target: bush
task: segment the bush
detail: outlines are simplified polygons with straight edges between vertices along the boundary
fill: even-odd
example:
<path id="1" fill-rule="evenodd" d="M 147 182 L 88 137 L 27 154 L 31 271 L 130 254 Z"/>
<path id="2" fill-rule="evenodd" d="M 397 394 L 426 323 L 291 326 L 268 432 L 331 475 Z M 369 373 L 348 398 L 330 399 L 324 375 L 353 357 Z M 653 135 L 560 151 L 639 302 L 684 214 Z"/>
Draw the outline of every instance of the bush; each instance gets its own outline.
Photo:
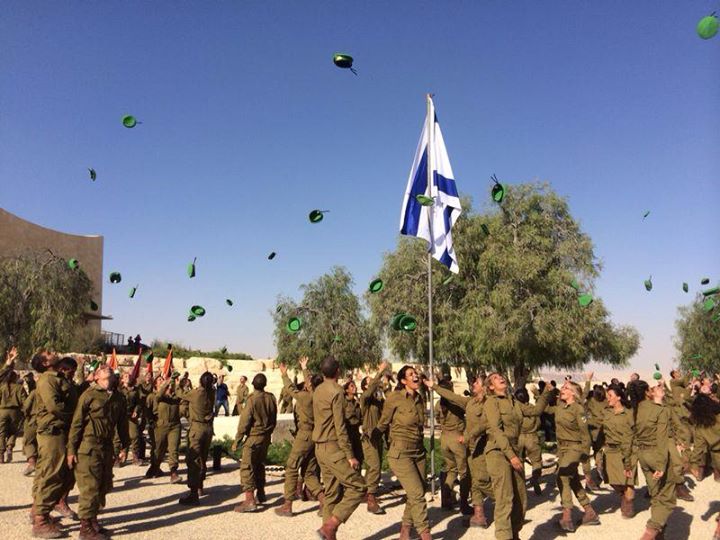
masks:
<path id="1" fill-rule="evenodd" d="M 277 443 L 273 443 L 269 446 L 266 462 L 267 465 L 285 466 L 291 450 L 292 444 L 288 441 L 282 441 Z M 211 444 L 210 455 L 215 447 L 221 447 L 224 454 L 232 459 L 239 461 L 242 453 L 242 445 L 238 445 L 238 448 L 234 453 L 231 449 L 234 440 L 230 436 L 226 435 L 221 439 L 213 439 Z"/>
<path id="2" fill-rule="evenodd" d="M 228 352 L 225 348 L 215 351 L 205 351 L 188 348 L 178 343 L 173 343 L 174 356 L 180 358 L 200 357 L 209 358 L 220 360 L 223 365 L 227 367 L 227 360 L 233 359 L 236 360 L 253 360 L 252 356 L 245 353 L 236 353 Z M 166 357 L 168 348 L 168 342 L 155 340 L 151 343 L 151 348 L 155 357 Z"/>

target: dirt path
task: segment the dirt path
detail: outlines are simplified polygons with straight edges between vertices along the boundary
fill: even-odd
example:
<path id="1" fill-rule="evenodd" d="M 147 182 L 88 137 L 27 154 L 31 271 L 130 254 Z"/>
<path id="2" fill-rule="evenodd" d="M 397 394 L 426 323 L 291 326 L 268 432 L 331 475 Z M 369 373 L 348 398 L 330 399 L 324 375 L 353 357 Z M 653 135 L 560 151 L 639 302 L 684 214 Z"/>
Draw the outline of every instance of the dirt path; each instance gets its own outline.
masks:
<path id="1" fill-rule="evenodd" d="M 145 480 L 143 467 L 127 466 L 116 470 L 115 488 L 108 498 L 108 508 L 101 516 L 101 523 L 113 531 L 113 538 L 134 539 L 214 539 L 313 540 L 320 521 L 316 514 L 317 502 L 295 502 L 296 518 L 278 518 L 271 509 L 282 502 L 282 477 L 268 476 L 268 502 L 262 511 L 252 514 L 238 514 L 231 511 L 240 498 L 239 477 L 236 464 L 224 459 L 220 473 L 209 473 L 206 485 L 206 495 L 196 507 L 184 507 L 177 504 L 177 499 L 186 491 L 183 485 L 169 485 L 167 477 Z M 711 540 L 715 525 L 715 517 L 720 510 L 720 485 L 710 477 L 698 484 L 691 483 L 697 501 L 690 503 L 681 501 L 671 519 L 666 535 L 666 540 Z M 0 539 L 5 540 L 30 538 L 30 529 L 27 520 L 32 479 L 22 476 L 24 462 L 16 461 L 0 466 Z M 601 514 L 602 525 L 578 530 L 572 537 L 578 540 L 634 540 L 640 538 L 649 515 L 648 504 L 641 491 L 637 499 L 638 515 L 632 520 L 621 519 L 614 494 L 604 488 L 592 496 L 596 508 Z M 397 538 L 404 503 L 401 493 L 391 492 L 381 497 L 381 503 L 388 510 L 385 516 L 369 515 L 362 505 L 340 530 L 338 537 L 343 540 L 358 539 L 378 540 Z M 529 508 L 526 525 L 521 533 L 522 540 L 547 540 L 566 536 L 557 529 L 556 520 L 560 511 L 558 494 L 556 490 L 549 496 L 537 497 L 530 492 L 528 496 Z M 492 526 L 489 530 L 469 529 L 464 525 L 465 517 L 439 509 L 439 498 L 429 506 L 434 538 L 452 539 L 494 538 Z M 77 538 L 78 522 L 63 521 L 69 536 Z M 75 489 L 70 500 L 71 506 L 76 507 L 77 493 Z M 18 446 L 14 458 L 19 461 L 23 457 Z M 183 466 L 180 473 L 185 477 Z"/>

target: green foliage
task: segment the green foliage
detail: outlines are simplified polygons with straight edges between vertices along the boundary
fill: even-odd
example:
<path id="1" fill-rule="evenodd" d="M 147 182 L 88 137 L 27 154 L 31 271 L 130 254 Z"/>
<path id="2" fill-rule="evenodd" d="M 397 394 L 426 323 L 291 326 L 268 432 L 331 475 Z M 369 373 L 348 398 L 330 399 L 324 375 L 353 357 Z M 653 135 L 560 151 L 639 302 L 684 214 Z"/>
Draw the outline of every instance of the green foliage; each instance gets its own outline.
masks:
<path id="1" fill-rule="evenodd" d="M 593 292 L 593 282 L 600 272 L 591 241 L 571 216 L 566 202 L 546 185 L 523 184 L 507 187 L 506 197 L 500 207 L 487 214 L 472 213 L 469 200 L 464 202 L 465 210 L 452 231 L 461 273 L 448 283 L 442 283 L 451 273 L 434 260 L 432 265 L 434 353 L 439 362 L 465 366 L 472 371 L 483 368 L 513 371 L 516 380 L 522 383 L 533 370 L 541 367 L 576 368 L 590 361 L 622 365 L 637 351 L 639 336 L 632 327 L 614 327 L 602 302 L 598 297 L 587 309 L 578 306 L 578 292 L 570 285 L 575 278 L 582 292 Z M 395 251 L 386 254 L 379 276 L 385 281 L 385 289 L 379 294 L 367 294 L 376 328 L 387 336 L 389 348 L 403 360 L 410 358 L 423 362 L 427 357 L 427 308 L 426 243 L 412 238 L 401 238 Z M 412 313 L 418 319 L 418 330 L 410 335 L 389 329 L 390 317 L 401 311 Z"/>
<path id="2" fill-rule="evenodd" d="M 677 361 L 681 368 L 688 371 L 693 369 L 704 370 L 709 373 L 720 373 L 720 314 L 720 307 L 716 307 L 710 312 L 705 311 L 702 306 L 704 298 L 699 294 L 691 305 L 678 307 L 679 318 L 675 322 L 677 332 L 675 346 L 678 352 Z"/>
<path id="3" fill-rule="evenodd" d="M 381 356 L 380 342 L 378 335 L 362 312 L 360 301 L 352 290 L 353 281 L 351 276 L 344 268 L 335 267 L 328 273 L 323 275 L 315 281 L 301 286 L 303 298 L 300 304 L 289 298 L 279 298 L 273 316 L 275 324 L 274 332 L 279 362 L 283 362 L 291 366 L 297 366 L 298 359 L 303 356 L 308 356 L 310 369 L 316 368 L 325 357 L 332 355 L 336 357 L 344 368 L 354 368 L 378 361 Z M 303 323 L 299 332 L 293 334 L 287 330 L 287 323 L 290 317 L 299 316 Z"/>
<path id="4" fill-rule="evenodd" d="M 199 357 L 208 358 L 212 358 L 220 360 L 223 365 L 227 365 L 227 362 L 222 361 L 232 359 L 245 360 L 252 360 L 252 356 L 245 353 L 233 353 L 227 351 L 223 352 L 222 349 L 215 351 L 205 351 L 188 348 L 177 342 L 173 342 L 174 357 L 181 358 Z M 158 340 L 154 340 L 151 345 L 151 348 L 155 357 L 163 357 L 167 356 L 168 342 Z"/>
<path id="5" fill-rule="evenodd" d="M 58 350 L 70 350 L 76 333 L 83 322 L 83 315 L 89 311 L 92 287 L 91 281 L 82 269 L 69 269 L 67 261 L 48 252 L 44 254 L 6 258 L 0 260 L 0 350 L 16 345 L 22 356 L 27 356 L 40 347 Z"/>
<path id="6" fill-rule="evenodd" d="M 266 460 L 266 464 L 271 465 L 285 466 L 292 447 L 292 443 L 285 440 L 276 443 L 272 443 L 269 448 Z M 211 451 L 210 455 L 212 455 L 212 449 L 216 447 L 221 447 L 224 454 L 232 459 L 239 461 L 242 454 L 242 445 L 238 445 L 238 449 L 234 452 L 231 450 L 234 441 L 230 436 L 226 435 L 221 439 L 213 439 L 211 446 Z"/>

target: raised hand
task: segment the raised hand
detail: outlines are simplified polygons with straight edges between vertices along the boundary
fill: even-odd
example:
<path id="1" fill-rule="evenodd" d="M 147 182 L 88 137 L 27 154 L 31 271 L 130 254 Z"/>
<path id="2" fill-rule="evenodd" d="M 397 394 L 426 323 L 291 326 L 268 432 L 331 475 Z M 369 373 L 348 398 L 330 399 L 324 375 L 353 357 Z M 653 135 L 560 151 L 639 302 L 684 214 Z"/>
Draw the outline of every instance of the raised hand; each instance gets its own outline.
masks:
<path id="1" fill-rule="evenodd" d="M 387 360 L 384 360 L 379 364 L 378 369 L 378 373 L 382 373 L 383 372 L 387 369 L 388 365 L 388 364 Z"/>
<path id="2" fill-rule="evenodd" d="M 592 381 L 594 373 L 595 372 L 588 372 L 584 374 L 587 381 Z"/>
<path id="3" fill-rule="evenodd" d="M 288 369 L 286 364 L 284 363 L 280 363 L 278 367 L 282 375 L 286 375 Z"/>
<path id="4" fill-rule="evenodd" d="M 306 370 L 307 369 L 308 361 L 308 357 L 306 356 L 304 356 L 299 359 L 299 363 L 302 370 Z"/>

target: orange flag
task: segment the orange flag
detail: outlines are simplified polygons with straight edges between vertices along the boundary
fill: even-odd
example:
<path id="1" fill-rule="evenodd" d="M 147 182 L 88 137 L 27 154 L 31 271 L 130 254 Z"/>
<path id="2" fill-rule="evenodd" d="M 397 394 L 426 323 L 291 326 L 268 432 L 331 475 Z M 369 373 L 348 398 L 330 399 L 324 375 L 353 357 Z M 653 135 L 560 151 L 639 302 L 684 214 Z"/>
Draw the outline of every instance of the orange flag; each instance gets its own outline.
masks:
<path id="1" fill-rule="evenodd" d="M 142 348 L 140 348 L 137 360 L 136 361 L 132 371 L 130 375 L 130 379 L 134 382 L 136 382 L 139 376 L 140 372 L 141 365 L 142 359 Z"/>
<path id="2" fill-rule="evenodd" d="M 173 354 L 172 347 L 170 347 L 168 353 L 162 372 L 162 376 L 166 379 L 171 375 L 173 368 Z"/>
<path id="3" fill-rule="evenodd" d="M 114 372 L 118 369 L 118 362 L 115 348 L 112 349 L 112 354 L 107 364 Z"/>

